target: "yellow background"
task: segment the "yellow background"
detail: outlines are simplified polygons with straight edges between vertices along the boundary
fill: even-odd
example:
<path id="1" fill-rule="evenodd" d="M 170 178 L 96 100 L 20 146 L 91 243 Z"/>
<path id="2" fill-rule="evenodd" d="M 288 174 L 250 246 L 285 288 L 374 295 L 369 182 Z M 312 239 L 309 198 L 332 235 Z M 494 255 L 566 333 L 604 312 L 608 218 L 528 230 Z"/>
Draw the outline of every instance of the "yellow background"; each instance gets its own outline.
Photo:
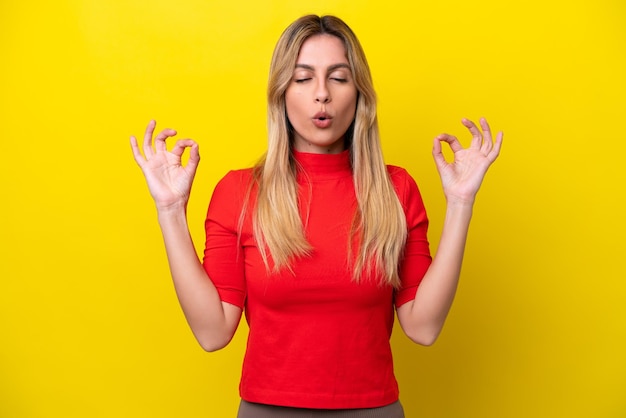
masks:
<path id="1" fill-rule="evenodd" d="M 407 417 L 626 417 L 626 344 L 625 191 L 626 3 L 620 0 L 504 2 L 500 0 L 464 1 L 168 1 L 160 0 L 27 2 L 4 0 L 0 4 L 0 238 L 0 417 L 234 417 L 238 401 L 237 386 L 246 333 L 243 325 L 231 345 L 218 353 L 205 354 L 193 339 L 178 306 L 170 280 L 153 204 L 129 149 L 128 136 L 141 133 L 150 117 L 200 142 L 202 160 L 189 208 L 190 226 L 199 251 L 203 242 L 203 219 L 213 186 L 228 169 L 251 165 L 265 149 L 265 88 L 270 54 L 283 27 L 304 13 L 331 13 L 343 17 L 357 33 L 369 57 L 380 101 L 379 114 L 387 162 L 406 167 L 419 183 L 431 218 L 430 239 L 435 250 L 445 206 L 431 155 L 431 138 L 444 130 L 468 139 L 459 119 L 487 116 L 494 128 L 506 131 L 503 151 L 479 194 L 458 296 L 441 339 L 431 348 L 416 347 L 397 331 L 393 338 L 397 372 Z"/>

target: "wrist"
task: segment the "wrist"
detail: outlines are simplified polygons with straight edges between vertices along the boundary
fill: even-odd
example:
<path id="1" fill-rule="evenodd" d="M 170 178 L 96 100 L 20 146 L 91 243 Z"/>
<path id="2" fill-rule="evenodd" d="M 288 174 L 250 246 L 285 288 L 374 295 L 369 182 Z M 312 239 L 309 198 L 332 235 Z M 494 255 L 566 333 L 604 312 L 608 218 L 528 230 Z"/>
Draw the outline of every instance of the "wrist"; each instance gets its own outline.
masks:
<path id="1" fill-rule="evenodd" d="M 469 196 L 464 196 L 446 195 L 446 201 L 448 206 L 455 207 L 463 208 L 467 207 L 468 208 L 472 208 L 474 204 L 475 200 L 475 195 Z"/>
<path id="2" fill-rule="evenodd" d="M 187 202 L 176 202 L 174 203 L 165 204 L 161 205 L 157 204 L 156 207 L 159 218 L 166 217 L 181 215 L 185 215 L 186 217 Z"/>
<path id="3" fill-rule="evenodd" d="M 446 222 L 450 221 L 456 224 L 457 222 L 468 223 L 472 217 L 473 213 L 474 201 L 473 199 L 469 199 L 451 198 L 448 197 L 446 207 Z"/>

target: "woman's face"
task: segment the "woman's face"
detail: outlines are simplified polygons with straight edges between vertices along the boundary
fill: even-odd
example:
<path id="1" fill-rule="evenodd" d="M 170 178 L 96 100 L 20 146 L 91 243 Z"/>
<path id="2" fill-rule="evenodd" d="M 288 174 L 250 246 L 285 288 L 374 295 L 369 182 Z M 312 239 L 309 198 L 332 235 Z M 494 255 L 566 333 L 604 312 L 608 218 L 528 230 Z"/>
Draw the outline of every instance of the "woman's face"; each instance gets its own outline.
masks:
<path id="1" fill-rule="evenodd" d="M 295 131 L 294 140 L 294 147 L 297 151 L 313 153 L 338 153 L 344 150 L 344 136 L 355 117 L 357 97 L 357 92 L 342 41 L 335 36 L 324 34 L 312 36 L 303 43 L 298 56 L 291 81 L 285 93 L 287 116 Z"/>

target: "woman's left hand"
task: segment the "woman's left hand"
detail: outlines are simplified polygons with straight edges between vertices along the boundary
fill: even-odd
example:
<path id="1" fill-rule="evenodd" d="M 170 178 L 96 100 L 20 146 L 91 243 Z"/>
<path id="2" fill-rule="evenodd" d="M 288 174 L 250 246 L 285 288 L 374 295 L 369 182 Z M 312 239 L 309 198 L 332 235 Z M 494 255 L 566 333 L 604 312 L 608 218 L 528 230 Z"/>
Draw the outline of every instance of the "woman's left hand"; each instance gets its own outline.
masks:
<path id="1" fill-rule="evenodd" d="M 480 124 L 482 131 L 471 121 L 466 119 L 462 120 L 463 125 L 468 128 L 473 137 L 469 148 L 463 148 L 456 137 L 446 134 L 439 135 L 434 139 L 433 154 L 434 160 L 440 175 L 445 195 L 448 201 L 473 202 L 476 194 L 489 167 L 495 161 L 499 154 L 504 133 L 498 132 L 494 143 L 489 125 L 485 118 L 480 118 Z M 442 152 L 442 142 L 448 143 L 454 154 L 453 162 L 447 162 Z"/>

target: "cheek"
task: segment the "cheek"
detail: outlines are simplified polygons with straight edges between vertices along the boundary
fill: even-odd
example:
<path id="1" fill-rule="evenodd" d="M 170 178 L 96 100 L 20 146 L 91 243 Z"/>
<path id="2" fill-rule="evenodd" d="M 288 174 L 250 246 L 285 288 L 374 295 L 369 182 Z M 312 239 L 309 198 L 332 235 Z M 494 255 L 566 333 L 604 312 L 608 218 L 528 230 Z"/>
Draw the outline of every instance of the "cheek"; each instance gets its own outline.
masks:
<path id="1" fill-rule="evenodd" d="M 343 103 L 342 107 L 342 111 L 346 116 L 347 117 L 354 118 L 354 117 L 356 113 L 357 101 L 357 97 L 355 93 L 353 94 L 346 94 L 343 101 L 341 102 Z"/>
<path id="2" fill-rule="evenodd" d="M 285 103 L 287 115 L 290 117 L 297 117 L 301 110 L 301 100 L 299 100 L 299 94 L 295 92 L 290 92 L 288 91 L 285 96 Z"/>

